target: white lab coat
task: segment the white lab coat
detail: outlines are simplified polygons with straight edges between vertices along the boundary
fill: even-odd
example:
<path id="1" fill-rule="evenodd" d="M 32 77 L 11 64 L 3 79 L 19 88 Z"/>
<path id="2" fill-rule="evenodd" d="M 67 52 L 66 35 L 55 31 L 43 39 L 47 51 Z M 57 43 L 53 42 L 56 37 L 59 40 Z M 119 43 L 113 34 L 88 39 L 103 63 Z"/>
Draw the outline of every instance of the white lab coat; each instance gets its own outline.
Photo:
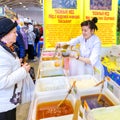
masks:
<path id="1" fill-rule="evenodd" d="M 74 58 L 71 58 L 70 61 L 70 74 L 72 75 L 87 74 L 92 74 L 93 76 L 94 72 L 93 67 L 96 67 L 100 72 L 102 79 L 104 76 L 104 70 L 100 60 L 101 48 L 101 43 L 99 39 L 96 35 L 92 35 L 86 42 L 84 38 L 81 34 L 81 36 L 77 36 L 79 37 L 73 39 L 69 42 L 67 43 L 71 45 L 71 46 L 73 45 L 77 45 L 75 44 L 80 43 L 80 56 L 82 57 L 89 58 L 91 62 L 91 66 L 90 64 L 81 63 L 81 60 L 79 64 L 77 61 L 77 64 L 75 63 L 76 61 Z M 81 72 L 78 71 L 82 70 L 81 71 Z"/>

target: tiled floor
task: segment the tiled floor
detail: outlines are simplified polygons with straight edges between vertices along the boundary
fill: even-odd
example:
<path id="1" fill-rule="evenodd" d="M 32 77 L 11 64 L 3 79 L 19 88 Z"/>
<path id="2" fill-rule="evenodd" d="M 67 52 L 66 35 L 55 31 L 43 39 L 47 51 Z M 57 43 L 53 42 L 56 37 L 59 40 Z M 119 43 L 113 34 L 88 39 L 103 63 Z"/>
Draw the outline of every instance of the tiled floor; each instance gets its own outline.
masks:
<path id="1" fill-rule="evenodd" d="M 30 104 L 31 103 L 24 103 L 26 104 L 19 105 L 17 108 L 17 114 L 16 112 L 17 116 L 17 120 L 27 120 L 29 110 Z M 37 74 L 38 67 L 39 61 L 38 59 L 37 62 L 30 62 L 30 65 L 34 67 L 36 76 Z"/>
<path id="2" fill-rule="evenodd" d="M 16 116 L 17 114 L 17 120 L 27 120 L 29 109 L 30 103 L 27 103 L 23 104 L 17 107 L 17 111 Z"/>

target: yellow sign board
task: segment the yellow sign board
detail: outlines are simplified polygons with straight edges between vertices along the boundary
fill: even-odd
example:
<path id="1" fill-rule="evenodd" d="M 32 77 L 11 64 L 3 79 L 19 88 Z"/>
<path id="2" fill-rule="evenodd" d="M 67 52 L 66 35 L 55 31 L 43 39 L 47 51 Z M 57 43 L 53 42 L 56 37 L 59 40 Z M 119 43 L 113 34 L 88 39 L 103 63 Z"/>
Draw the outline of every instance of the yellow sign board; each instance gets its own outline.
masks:
<path id="1" fill-rule="evenodd" d="M 102 46 L 107 47 L 111 46 L 116 44 L 116 38 L 117 24 L 117 20 L 118 4 L 118 0 L 84 0 L 85 4 L 84 2 L 84 18 L 85 20 L 89 19 L 93 19 L 91 18 L 96 17 L 98 18 L 98 24 L 97 22 L 98 30 L 96 33 L 99 37 L 101 40 Z"/>
<path id="2" fill-rule="evenodd" d="M 80 24 L 83 20 L 83 0 L 50 0 L 44 0 L 44 28 L 45 44 L 45 48 L 51 48 L 55 47 L 56 43 L 61 41 L 63 42 L 68 41 L 72 38 L 76 37 L 76 36 L 80 35 Z"/>
<path id="3" fill-rule="evenodd" d="M 95 32 L 100 39 L 103 47 L 109 47 L 116 44 L 116 40 L 117 22 L 117 18 L 118 4 L 118 0 L 44 0 L 44 36 L 45 48 L 54 48 L 57 42 L 64 42 L 68 41 L 72 38 L 79 36 L 81 33 L 80 23 L 84 20 L 92 19 L 93 17 L 97 17 L 98 19 L 98 24 L 97 22 L 98 29 L 99 30 Z"/>

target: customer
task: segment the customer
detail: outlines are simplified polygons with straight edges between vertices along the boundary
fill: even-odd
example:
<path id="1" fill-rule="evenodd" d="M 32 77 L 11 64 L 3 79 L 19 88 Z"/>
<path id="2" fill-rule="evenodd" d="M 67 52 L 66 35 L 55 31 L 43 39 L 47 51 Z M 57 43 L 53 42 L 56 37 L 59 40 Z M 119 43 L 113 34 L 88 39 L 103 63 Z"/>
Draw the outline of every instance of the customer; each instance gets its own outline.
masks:
<path id="1" fill-rule="evenodd" d="M 0 18 L 0 120 L 16 120 L 16 108 L 19 104 L 21 101 L 21 94 L 22 84 L 22 80 L 26 78 L 30 69 L 30 65 L 27 64 L 29 63 L 26 63 L 21 66 L 20 60 L 19 59 L 16 55 L 14 51 L 13 43 L 15 43 L 17 35 L 16 30 L 17 23 L 5 17 L 1 17 L 3 18 Z"/>
<path id="2" fill-rule="evenodd" d="M 34 27 L 33 33 L 34 32 L 36 36 L 34 43 L 34 56 L 37 56 L 38 53 L 37 53 L 39 38 L 40 40 L 40 32 L 38 26 L 38 24 L 35 24 Z"/>
<path id="3" fill-rule="evenodd" d="M 19 25 L 17 25 L 16 30 L 17 34 L 16 43 L 15 41 L 16 46 L 17 46 L 15 50 L 16 50 L 17 54 L 20 59 L 21 62 L 23 62 L 25 57 L 25 51 L 26 53 L 25 49 L 25 45 L 24 42 L 23 37 L 20 30 L 21 29 Z"/>
<path id="4" fill-rule="evenodd" d="M 30 62 L 34 62 L 37 60 L 35 59 L 34 58 L 34 44 L 36 36 L 34 32 L 33 31 L 33 27 L 32 23 L 29 23 L 28 26 L 28 61 Z"/>
<path id="5" fill-rule="evenodd" d="M 100 60 L 101 48 L 101 44 L 100 40 L 95 34 L 95 30 L 98 30 L 97 26 L 96 25 L 96 24 L 98 20 L 96 17 L 91 20 L 87 20 L 82 22 L 81 25 L 82 31 L 82 35 L 78 36 L 78 37 L 73 39 L 68 42 L 67 42 L 64 44 L 59 44 L 58 42 L 57 46 L 62 47 L 62 45 L 69 44 L 67 45 L 73 46 L 79 43 L 80 43 L 80 47 L 79 52 L 80 52 L 80 56 L 73 54 L 75 55 L 71 55 L 71 57 L 75 58 L 79 61 L 83 62 L 84 64 L 83 68 L 85 68 L 81 71 L 83 71 L 83 74 L 92 74 L 93 76 L 94 70 L 93 68 L 96 68 L 100 71 L 102 79 L 104 75 L 104 72 L 103 67 Z M 77 69 L 76 67 L 76 71 L 77 73 Z"/>
<path id="6" fill-rule="evenodd" d="M 28 32 L 27 34 L 28 30 L 28 27 L 25 25 L 21 27 L 21 33 L 23 37 L 24 44 L 25 48 L 25 56 L 26 56 L 28 49 Z"/>

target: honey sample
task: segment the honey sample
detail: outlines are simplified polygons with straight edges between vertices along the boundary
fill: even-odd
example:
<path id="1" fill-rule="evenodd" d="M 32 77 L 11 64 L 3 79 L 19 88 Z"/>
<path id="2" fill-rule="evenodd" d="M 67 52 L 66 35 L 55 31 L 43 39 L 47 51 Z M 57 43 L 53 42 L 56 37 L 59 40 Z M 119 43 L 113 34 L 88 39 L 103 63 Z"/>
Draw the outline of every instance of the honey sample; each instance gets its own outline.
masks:
<path id="1" fill-rule="evenodd" d="M 69 100 L 65 100 L 63 104 L 59 107 L 58 106 L 59 102 L 60 104 L 60 99 L 59 101 L 55 101 L 43 103 L 41 103 L 37 105 L 36 120 L 39 120 L 43 118 L 53 117 L 57 116 L 61 116 L 71 114 L 73 113 L 73 108 L 71 102 Z"/>
<path id="2" fill-rule="evenodd" d="M 48 56 L 44 56 L 43 58 L 42 56 L 42 61 L 46 61 L 53 60 L 58 60 L 58 58 L 57 57 L 53 58 L 52 56 L 46 57 Z"/>
<path id="3" fill-rule="evenodd" d="M 60 67 L 61 65 L 61 61 L 55 61 L 54 64 L 55 67 Z"/>
<path id="4" fill-rule="evenodd" d="M 85 99 L 87 103 L 90 108 L 91 109 L 95 108 L 104 107 L 114 106 L 113 102 L 108 99 L 103 93 L 99 102 L 98 99 L 97 101 L 99 94 L 93 94 L 95 95 L 91 95 L 83 96 L 81 97 L 82 105 L 83 105 Z"/>

